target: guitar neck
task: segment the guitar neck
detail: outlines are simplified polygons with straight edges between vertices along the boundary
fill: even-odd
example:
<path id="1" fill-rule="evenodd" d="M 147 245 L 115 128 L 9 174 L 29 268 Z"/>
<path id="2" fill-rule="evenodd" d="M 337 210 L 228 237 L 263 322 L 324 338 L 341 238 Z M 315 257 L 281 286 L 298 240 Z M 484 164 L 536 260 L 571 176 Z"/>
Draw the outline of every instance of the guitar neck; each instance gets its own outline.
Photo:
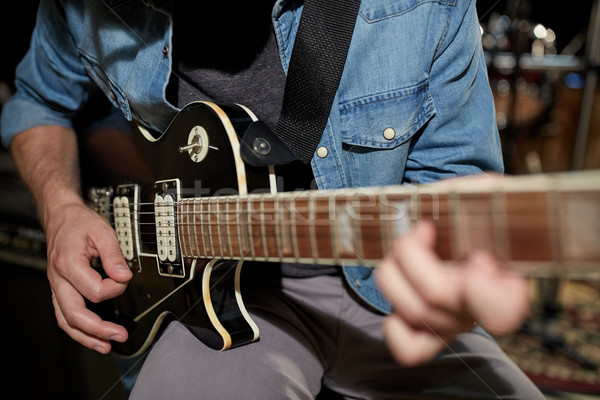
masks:
<path id="1" fill-rule="evenodd" d="M 600 261 L 600 196 L 598 172 L 503 178 L 486 182 L 475 180 L 471 183 L 448 181 L 430 185 L 321 191 L 290 192 L 274 195 L 263 194 L 182 199 L 177 206 L 178 238 L 182 256 L 197 258 L 218 258 L 327 264 L 346 264 L 375 265 L 391 247 L 393 240 L 407 231 L 418 220 L 432 221 L 437 231 L 437 252 L 443 260 L 454 261 L 464 259 L 472 250 L 481 249 L 490 251 L 502 261 L 510 262 L 512 267 L 528 273 L 549 272 L 553 269 L 579 271 L 597 266 Z"/>

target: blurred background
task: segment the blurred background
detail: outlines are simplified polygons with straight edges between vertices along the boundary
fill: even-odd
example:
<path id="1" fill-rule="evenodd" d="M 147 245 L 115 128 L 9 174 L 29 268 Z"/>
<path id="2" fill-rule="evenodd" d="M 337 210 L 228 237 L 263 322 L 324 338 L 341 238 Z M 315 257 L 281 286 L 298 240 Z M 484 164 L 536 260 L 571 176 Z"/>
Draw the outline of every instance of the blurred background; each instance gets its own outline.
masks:
<path id="1" fill-rule="evenodd" d="M 597 0 L 577 0 L 569 2 L 552 2 L 537 0 L 477 0 L 490 83 L 496 103 L 496 116 L 502 140 L 506 172 L 514 175 L 600 168 L 600 106 L 597 77 L 600 61 L 600 21 Z M 12 387 L 21 399 L 122 399 L 126 397 L 114 358 L 99 355 L 74 343 L 56 326 L 50 292 L 45 275 L 45 239 L 37 221 L 33 202 L 20 180 L 7 150 L 0 147 L 0 311 L 3 322 L 0 333 L 6 372 L 1 375 L 0 381 Z M 597 282 L 550 279 L 536 279 L 531 281 L 534 306 L 531 318 L 518 333 L 498 339 L 506 351 L 547 394 L 549 399 L 600 399 L 600 287 Z M 2 61 L 0 65 L 0 108 L 12 94 L 15 67 L 27 49 L 38 0 L 3 1 L 2 8 Z"/>

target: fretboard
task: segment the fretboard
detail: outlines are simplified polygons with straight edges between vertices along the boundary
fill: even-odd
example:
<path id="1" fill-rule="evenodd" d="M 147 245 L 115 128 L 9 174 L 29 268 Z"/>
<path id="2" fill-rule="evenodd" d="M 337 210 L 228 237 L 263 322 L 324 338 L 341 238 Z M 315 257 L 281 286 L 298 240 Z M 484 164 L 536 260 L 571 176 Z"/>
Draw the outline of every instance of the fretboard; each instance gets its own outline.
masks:
<path id="1" fill-rule="evenodd" d="M 394 239 L 407 231 L 418 220 L 431 220 L 437 229 L 437 252 L 442 259 L 450 261 L 464 259 L 473 249 L 489 250 L 502 261 L 509 261 L 512 266 L 527 271 L 569 268 L 575 270 L 597 269 L 600 262 L 600 183 L 598 172 L 573 175 L 550 175 L 504 178 L 484 183 L 480 181 L 466 182 L 449 181 L 428 185 L 322 191 L 291 192 L 274 195 L 259 194 L 253 195 L 182 199 L 177 206 L 178 239 L 183 257 L 237 259 L 344 265 L 375 265 L 391 247 Z"/>

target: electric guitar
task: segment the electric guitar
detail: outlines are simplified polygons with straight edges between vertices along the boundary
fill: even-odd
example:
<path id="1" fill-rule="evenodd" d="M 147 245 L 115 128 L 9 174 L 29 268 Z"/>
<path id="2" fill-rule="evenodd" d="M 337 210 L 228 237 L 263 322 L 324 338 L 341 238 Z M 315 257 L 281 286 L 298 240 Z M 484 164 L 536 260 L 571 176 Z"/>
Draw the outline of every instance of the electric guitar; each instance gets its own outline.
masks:
<path id="1" fill-rule="evenodd" d="M 138 143 L 141 153 L 153 167 L 156 179 L 152 184 L 126 183 L 115 187 L 95 188 L 90 191 L 90 205 L 113 225 L 124 255 L 134 275 L 124 295 L 90 307 L 103 318 L 124 325 L 130 333 L 126 343 L 113 343 L 113 352 L 126 357 L 136 356 L 146 350 L 170 320 L 177 319 L 209 347 L 223 350 L 253 342 L 259 338 L 259 329 L 249 316 L 241 297 L 240 273 L 244 261 L 313 263 L 317 264 L 374 266 L 390 248 L 394 238 L 404 233 L 418 220 L 431 220 L 437 228 L 437 253 L 449 263 L 463 259 L 475 248 L 492 251 L 501 262 L 526 274 L 559 275 L 593 274 L 600 263 L 600 171 L 502 178 L 486 181 L 450 180 L 428 185 L 361 188 L 324 191 L 310 190 L 277 193 L 277 181 L 273 167 L 255 167 L 245 164 L 240 154 L 241 135 L 256 117 L 246 107 L 234 105 L 222 106 L 206 102 L 194 102 L 184 108 L 159 138 L 142 130 L 145 139 Z"/>

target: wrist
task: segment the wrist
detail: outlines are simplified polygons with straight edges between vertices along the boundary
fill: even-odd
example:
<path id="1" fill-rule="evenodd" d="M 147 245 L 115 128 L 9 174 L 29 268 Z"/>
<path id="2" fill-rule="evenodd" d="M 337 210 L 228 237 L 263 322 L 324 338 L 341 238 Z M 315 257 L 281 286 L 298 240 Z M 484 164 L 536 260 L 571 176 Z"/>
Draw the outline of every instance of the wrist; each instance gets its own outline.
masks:
<path id="1" fill-rule="evenodd" d="M 38 210 L 42 225 L 45 229 L 53 216 L 64 211 L 67 207 L 74 206 L 84 206 L 84 202 L 78 188 L 48 188 L 44 190 L 43 198 L 38 205 Z"/>

